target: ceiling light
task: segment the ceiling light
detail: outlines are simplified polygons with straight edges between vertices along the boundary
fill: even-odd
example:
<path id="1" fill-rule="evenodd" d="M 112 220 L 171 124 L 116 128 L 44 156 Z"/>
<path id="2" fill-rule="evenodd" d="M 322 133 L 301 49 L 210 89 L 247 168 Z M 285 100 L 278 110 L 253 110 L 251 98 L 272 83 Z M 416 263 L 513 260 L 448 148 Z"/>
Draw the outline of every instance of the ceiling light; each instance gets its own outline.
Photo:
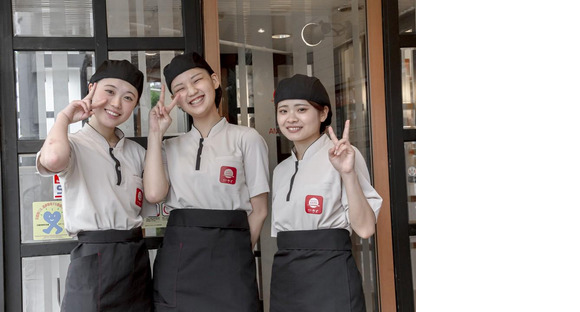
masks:
<path id="1" fill-rule="evenodd" d="M 344 5 L 339 7 L 336 9 L 340 12 L 350 12 L 352 9 L 351 5 Z M 358 10 L 362 10 L 364 7 L 363 5 L 359 5 L 358 8 Z"/>
<path id="2" fill-rule="evenodd" d="M 311 22 L 312 23 L 308 23 L 302 28 L 301 35 L 303 41 L 307 46 L 314 47 L 319 45 L 324 37 L 320 29 L 321 28 L 319 24 Z M 306 36 L 305 36 L 305 32 L 307 32 Z M 308 37 L 308 39 L 306 38 L 305 37 Z"/>
<path id="3" fill-rule="evenodd" d="M 264 33 L 266 31 L 262 28 L 259 28 L 258 32 L 260 33 Z"/>
<path id="4" fill-rule="evenodd" d="M 272 35 L 272 38 L 275 39 L 282 39 L 289 38 L 292 36 L 289 34 L 276 34 Z"/>

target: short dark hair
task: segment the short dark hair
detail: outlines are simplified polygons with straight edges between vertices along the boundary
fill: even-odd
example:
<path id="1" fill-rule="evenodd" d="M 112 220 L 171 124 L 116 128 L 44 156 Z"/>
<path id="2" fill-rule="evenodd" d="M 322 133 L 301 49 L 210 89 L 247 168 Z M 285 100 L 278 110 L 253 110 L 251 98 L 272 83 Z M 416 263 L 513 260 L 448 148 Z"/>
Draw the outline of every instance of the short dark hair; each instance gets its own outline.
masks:
<path id="1" fill-rule="evenodd" d="M 320 134 L 324 133 L 327 127 L 331 124 L 332 112 L 331 106 L 326 106 L 328 109 L 327 117 L 320 125 L 319 132 Z M 313 107 L 319 111 L 323 111 L 323 110 L 325 106 L 321 105 L 315 102 L 307 100 Z"/>

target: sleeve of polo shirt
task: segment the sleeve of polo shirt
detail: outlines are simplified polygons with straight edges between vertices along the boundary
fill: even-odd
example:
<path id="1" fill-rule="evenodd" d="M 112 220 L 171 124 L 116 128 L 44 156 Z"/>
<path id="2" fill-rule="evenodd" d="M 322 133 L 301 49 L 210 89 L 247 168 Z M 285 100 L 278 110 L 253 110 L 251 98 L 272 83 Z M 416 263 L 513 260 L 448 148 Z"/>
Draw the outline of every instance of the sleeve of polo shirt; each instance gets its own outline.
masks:
<path id="1" fill-rule="evenodd" d="M 370 179 L 370 175 L 366 164 L 362 155 L 358 149 L 353 146 L 355 153 L 355 168 L 361 187 L 366 198 L 377 219 L 383 201 L 380 195 L 379 195 L 371 184 Z M 348 199 L 346 193 L 346 189 L 343 185 L 342 190 L 342 203 L 348 213 L 349 208 L 348 203 Z M 347 212 L 346 217 L 350 225 L 350 220 Z"/>
<path id="2" fill-rule="evenodd" d="M 242 138 L 242 145 L 244 156 L 244 168 L 246 180 L 246 184 L 248 188 L 250 198 L 269 191 L 269 179 L 268 156 L 268 149 L 265 141 L 261 135 L 254 129 L 250 127 L 250 131 L 246 132 Z"/>
<path id="3" fill-rule="evenodd" d="M 60 172 L 52 172 L 50 171 L 40 164 L 40 159 L 41 151 L 37 152 L 36 157 L 36 168 L 39 174 L 40 175 L 44 177 L 49 177 L 55 175 L 53 174 L 57 174 L 60 176 L 66 174 L 70 169 L 76 158 L 75 157 L 74 148 L 72 142 L 69 141 L 70 149 L 70 154 L 69 161 L 66 168 Z"/>

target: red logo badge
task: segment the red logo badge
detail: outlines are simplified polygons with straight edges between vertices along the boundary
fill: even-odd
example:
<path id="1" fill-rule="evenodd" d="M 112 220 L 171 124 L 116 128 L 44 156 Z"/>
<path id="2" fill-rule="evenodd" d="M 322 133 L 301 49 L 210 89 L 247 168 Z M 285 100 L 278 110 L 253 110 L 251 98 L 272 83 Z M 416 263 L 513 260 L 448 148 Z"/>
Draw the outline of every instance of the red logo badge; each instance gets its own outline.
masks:
<path id="1" fill-rule="evenodd" d="M 307 195 L 305 201 L 305 212 L 311 214 L 321 214 L 322 212 L 323 202 L 323 198 L 322 196 L 312 195 Z"/>
<path id="2" fill-rule="evenodd" d="M 136 190 L 135 203 L 137 206 L 142 207 L 143 201 L 143 191 L 141 189 L 137 188 Z"/>
<path id="3" fill-rule="evenodd" d="M 230 184 L 234 184 L 236 183 L 237 169 L 234 167 L 222 166 L 220 172 L 220 182 L 223 183 Z"/>

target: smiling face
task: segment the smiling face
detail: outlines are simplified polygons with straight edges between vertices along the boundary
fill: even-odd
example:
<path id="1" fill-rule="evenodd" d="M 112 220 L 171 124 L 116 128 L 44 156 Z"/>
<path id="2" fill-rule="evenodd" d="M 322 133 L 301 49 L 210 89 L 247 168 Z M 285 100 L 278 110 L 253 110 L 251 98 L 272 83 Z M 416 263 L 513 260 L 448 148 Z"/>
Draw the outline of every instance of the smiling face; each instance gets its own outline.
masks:
<path id="1" fill-rule="evenodd" d="M 90 121 L 91 126 L 98 128 L 104 127 L 107 128 L 113 128 L 118 126 L 127 120 L 131 115 L 138 102 L 138 91 L 133 85 L 121 79 L 113 78 L 105 78 L 98 81 L 94 95 L 91 102 L 95 103 L 106 98 L 106 103 L 99 107 L 93 109 L 94 114 Z M 92 89 L 95 84 L 91 84 L 88 88 Z"/>
<path id="2" fill-rule="evenodd" d="M 277 106 L 277 120 L 280 130 L 285 137 L 290 140 L 296 145 L 308 146 L 313 142 L 320 137 L 320 124 L 326 119 L 328 111 L 328 107 L 324 106 L 322 110 L 318 110 L 307 101 L 306 100 L 291 99 L 280 101 Z"/>
<path id="3" fill-rule="evenodd" d="M 172 98 L 178 94 L 181 94 L 181 99 L 177 105 L 188 114 L 195 118 L 205 117 L 209 114 L 217 112 L 215 101 L 216 90 L 219 86 L 219 80 L 215 73 L 211 75 L 203 68 L 192 68 L 178 75 L 171 83 L 171 89 L 173 94 Z"/>

